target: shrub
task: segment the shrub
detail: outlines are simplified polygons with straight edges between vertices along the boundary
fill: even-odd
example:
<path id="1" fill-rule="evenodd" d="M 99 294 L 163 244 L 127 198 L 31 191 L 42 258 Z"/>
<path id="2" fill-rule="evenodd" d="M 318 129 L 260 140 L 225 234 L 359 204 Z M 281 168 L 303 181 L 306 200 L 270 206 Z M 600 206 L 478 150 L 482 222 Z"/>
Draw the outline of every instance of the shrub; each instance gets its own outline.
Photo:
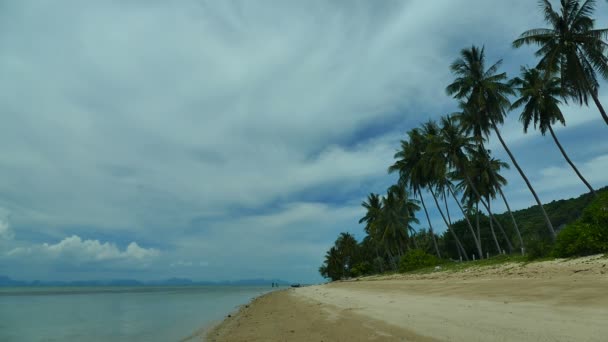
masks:
<path id="1" fill-rule="evenodd" d="M 560 257 L 581 256 L 608 252 L 608 193 L 603 193 L 586 208 L 579 220 L 565 227 L 557 236 L 555 247 L 553 252 L 555 256 Z"/>
<path id="2" fill-rule="evenodd" d="M 406 272 L 411 271 L 422 268 L 435 266 L 440 264 L 440 259 L 432 255 L 427 253 L 420 249 L 414 249 L 405 253 L 402 257 L 399 263 L 399 268 L 400 272 Z"/>
<path id="3" fill-rule="evenodd" d="M 544 238 L 539 236 L 535 236 L 528 239 L 526 243 L 526 255 L 529 260 L 533 260 L 545 257 L 550 256 L 553 250 L 553 244 L 548 238 Z"/>
<path id="4" fill-rule="evenodd" d="M 351 276 L 354 277 L 358 277 L 370 274 L 372 273 L 372 267 L 370 263 L 366 261 L 362 262 L 360 262 L 354 265 L 351 269 Z"/>
<path id="5" fill-rule="evenodd" d="M 608 229 L 597 225 L 578 221 L 569 225 L 562 230 L 557 237 L 554 251 L 554 255 L 558 257 L 583 256 L 605 252 L 608 252 Z"/>
<path id="6" fill-rule="evenodd" d="M 580 221 L 587 223 L 597 225 L 603 228 L 608 229 L 608 192 L 605 192 L 598 195 L 598 198 L 591 202 L 589 206 L 585 208 L 583 212 Z"/>

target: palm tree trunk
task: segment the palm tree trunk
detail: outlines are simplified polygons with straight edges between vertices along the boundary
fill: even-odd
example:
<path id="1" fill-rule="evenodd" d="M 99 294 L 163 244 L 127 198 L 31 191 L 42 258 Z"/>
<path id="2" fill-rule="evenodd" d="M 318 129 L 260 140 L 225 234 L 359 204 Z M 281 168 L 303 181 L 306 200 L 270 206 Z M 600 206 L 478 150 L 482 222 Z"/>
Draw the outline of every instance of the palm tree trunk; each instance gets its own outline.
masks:
<path id="1" fill-rule="evenodd" d="M 480 256 L 482 254 L 481 245 L 478 237 L 475 233 L 474 229 L 467 214 L 457 198 L 451 186 L 448 186 L 448 190 L 451 194 L 454 200 L 455 200 L 463 214 L 474 240 L 477 250 Z"/>
<path id="2" fill-rule="evenodd" d="M 441 258 L 441 256 L 435 237 L 430 219 L 422 194 L 419 188 L 417 189 L 418 193 L 421 200 L 421 204 L 422 204 L 429 224 L 429 228 L 436 253 L 439 258 Z"/>
<path id="3" fill-rule="evenodd" d="M 449 227 L 450 225 L 450 231 L 452 234 L 458 246 L 459 253 L 459 257 L 462 257 L 460 252 L 461 250 L 463 255 L 464 253 L 464 257 L 466 261 L 469 261 L 468 255 L 467 255 L 466 251 L 462 245 L 462 244 L 456 234 L 452 228 L 452 223 L 450 215 L 449 210 L 445 188 L 445 187 L 449 186 L 449 184 L 442 187 L 444 203 L 446 211 Z"/>
<path id="4" fill-rule="evenodd" d="M 525 253 L 525 246 L 519 229 L 517 223 L 511 210 L 507 200 L 501 188 L 502 187 L 498 187 L 499 192 L 504 202 L 509 213 L 511 218 L 520 243 L 521 251 L 522 255 L 526 254 Z"/>
<path id="5" fill-rule="evenodd" d="M 503 233 L 504 235 L 504 230 L 502 226 L 498 220 L 496 219 L 487 203 L 485 202 L 476 188 L 473 183 L 470 177 L 464 168 L 462 168 L 463 172 L 462 170 L 468 185 L 470 186 L 474 193 L 477 197 L 478 201 L 477 206 L 478 208 L 478 204 L 480 201 L 488 213 L 490 220 L 493 220 Z M 512 247 L 512 246 L 509 240 L 507 238 L 507 242 L 509 246 L 511 253 Z M 480 236 L 479 233 L 479 229 L 478 232 L 478 236 Z M 505 233 L 505 237 L 506 239 L 506 235 Z"/>
<path id="6" fill-rule="evenodd" d="M 498 219 L 495 220 L 495 221 L 504 239 L 507 244 L 509 252 L 509 254 L 512 254 L 513 248 L 513 246 L 502 225 Z M 488 199 L 488 206 L 490 206 L 490 202 L 491 200 L 489 197 Z"/>
<path id="7" fill-rule="evenodd" d="M 597 92 L 593 90 L 591 90 L 591 94 L 593 99 L 603 118 L 606 124 L 608 125 L 608 116 L 605 111 L 599 100 L 598 95 L 597 97 Z"/>
<path id="8" fill-rule="evenodd" d="M 489 222 L 491 233 L 497 249 L 497 253 L 500 254 L 501 254 L 501 247 L 498 241 L 493 227 L 493 223 L 491 219 L 490 218 Z M 489 197 L 488 196 L 487 202 L 489 207 L 491 206 L 491 201 Z"/>
<path id="9" fill-rule="evenodd" d="M 456 241 L 458 250 L 459 250 L 458 254 L 462 253 L 460 251 L 461 247 L 460 241 L 452 230 L 451 225 L 447 220 L 442 210 L 435 194 L 431 187 L 429 187 L 429 191 L 430 191 L 442 218 L 447 227 L 447 230 L 451 232 Z"/>
<path id="10" fill-rule="evenodd" d="M 476 203 L 476 223 L 477 233 L 480 239 L 480 246 L 481 244 L 480 225 L 479 214 L 478 205 L 479 199 L 478 200 Z M 479 259 L 483 259 L 483 253 L 480 253 Z"/>
<path id="11" fill-rule="evenodd" d="M 386 250 L 390 261 L 390 265 L 393 271 L 397 269 L 395 261 L 395 259 L 392 254 L 390 250 L 390 247 L 387 246 Z"/>
<path id="12" fill-rule="evenodd" d="M 556 238 L 556 234 L 552 224 L 539 198 L 527 177 L 517 162 L 510 150 L 507 146 L 502 137 L 494 120 L 492 118 L 491 121 L 492 125 L 503 147 L 509 156 L 514 165 L 524 180 L 530 191 L 533 195 L 543 215 L 553 240 Z"/>
<path id="13" fill-rule="evenodd" d="M 553 130 L 551 125 L 549 125 L 549 130 L 556 144 L 564 157 L 568 163 L 572 168 L 581 180 L 588 188 L 593 195 L 597 197 L 596 193 L 592 187 L 582 175 L 566 153 L 561 144 L 557 138 Z"/>

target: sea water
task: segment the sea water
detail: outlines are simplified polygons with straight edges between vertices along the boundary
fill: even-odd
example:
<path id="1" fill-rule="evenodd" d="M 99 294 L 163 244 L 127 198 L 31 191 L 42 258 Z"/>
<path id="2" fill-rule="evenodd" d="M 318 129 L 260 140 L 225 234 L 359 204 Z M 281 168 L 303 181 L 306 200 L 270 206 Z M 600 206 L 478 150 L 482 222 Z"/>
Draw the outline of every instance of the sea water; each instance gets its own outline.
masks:
<path id="1" fill-rule="evenodd" d="M 0 288 L 0 341 L 153 341 L 179 341 L 220 320 L 239 306 L 248 302 L 253 298 L 272 290 L 268 287 L 234 286 L 185 286 L 181 287 L 36 287 Z"/>

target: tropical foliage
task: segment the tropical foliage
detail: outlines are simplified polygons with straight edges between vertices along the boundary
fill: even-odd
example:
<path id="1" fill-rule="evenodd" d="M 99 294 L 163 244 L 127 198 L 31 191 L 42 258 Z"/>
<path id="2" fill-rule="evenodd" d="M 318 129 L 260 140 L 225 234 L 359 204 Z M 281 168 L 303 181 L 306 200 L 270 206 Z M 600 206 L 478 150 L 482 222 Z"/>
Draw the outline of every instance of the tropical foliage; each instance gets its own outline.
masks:
<path id="1" fill-rule="evenodd" d="M 528 30 L 512 43 L 516 48 L 529 44 L 540 46 L 535 56 L 539 58 L 535 68 L 522 67 L 520 76 L 511 79 L 501 70 L 502 60 L 488 64 L 484 47 L 473 46 L 462 49 L 459 55 L 449 67 L 455 79 L 446 87 L 446 92 L 456 100 L 457 112 L 433 120 L 429 120 L 407 131 L 394 156 L 394 163 L 388 167 L 388 173 L 398 175 L 395 185 L 390 186 L 384 195 L 370 193 L 362 205 L 364 213 L 359 222 L 364 224 L 365 237 L 359 243 L 350 233 L 342 233 L 327 253 L 319 271 L 325 277 L 333 280 L 388 271 L 409 271 L 438 264 L 447 260 L 464 261 L 505 254 L 525 254 L 530 258 L 552 255 L 561 256 L 581 255 L 608 251 L 608 190 L 593 188 L 572 161 L 553 130 L 555 123 L 566 125 L 566 116 L 561 107 L 569 101 L 587 105 L 588 97 L 592 98 L 607 124 L 608 118 L 598 98 L 599 78 L 608 79 L 608 29 L 596 29 L 592 15 L 596 5 L 594 0 L 559 0 L 560 8 L 556 10 L 549 0 L 540 0 L 542 15 L 551 28 Z M 526 134 L 531 126 L 543 135 L 549 132 L 559 150 L 574 172 L 591 192 L 576 199 L 556 201 L 543 205 L 532 184 L 502 135 L 501 128 L 510 112 L 516 112 Z M 536 202 L 535 207 L 513 212 L 503 189 L 508 183 L 502 173 L 511 166 L 515 167 Z M 491 137 L 497 138 L 509 158 L 510 164 L 495 157 L 486 145 Z M 429 214 L 430 209 L 437 210 L 444 224 L 440 227 L 434 226 Z M 497 215 L 492 211 L 493 203 L 498 200 L 506 206 L 507 212 Z M 461 219 L 453 220 L 455 213 L 449 211 L 457 206 Z M 424 213 L 423 224 L 416 216 L 421 209 Z"/>
<path id="2" fill-rule="evenodd" d="M 581 255 L 588 255 L 608 252 L 608 193 L 604 193 L 598 197 L 584 210 L 580 219 L 566 226 L 559 235 L 556 244 L 554 252 L 555 256 L 566 257 Z"/>

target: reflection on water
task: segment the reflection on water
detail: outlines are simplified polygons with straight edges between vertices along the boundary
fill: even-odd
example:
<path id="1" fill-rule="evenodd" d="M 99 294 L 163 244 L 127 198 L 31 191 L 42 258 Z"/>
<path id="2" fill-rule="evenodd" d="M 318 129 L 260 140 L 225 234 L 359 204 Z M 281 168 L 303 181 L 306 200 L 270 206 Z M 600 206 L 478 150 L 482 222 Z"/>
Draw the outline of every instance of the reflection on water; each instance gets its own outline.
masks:
<path id="1" fill-rule="evenodd" d="M 223 286 L 186 286 L 184 287 L 74 287 L 0 288 L 0 341 L 177 341 L 209 323 L 220 319 L 239 305 L 247 302 L 252 298 L 271 289 L 267 287 Z"/>

